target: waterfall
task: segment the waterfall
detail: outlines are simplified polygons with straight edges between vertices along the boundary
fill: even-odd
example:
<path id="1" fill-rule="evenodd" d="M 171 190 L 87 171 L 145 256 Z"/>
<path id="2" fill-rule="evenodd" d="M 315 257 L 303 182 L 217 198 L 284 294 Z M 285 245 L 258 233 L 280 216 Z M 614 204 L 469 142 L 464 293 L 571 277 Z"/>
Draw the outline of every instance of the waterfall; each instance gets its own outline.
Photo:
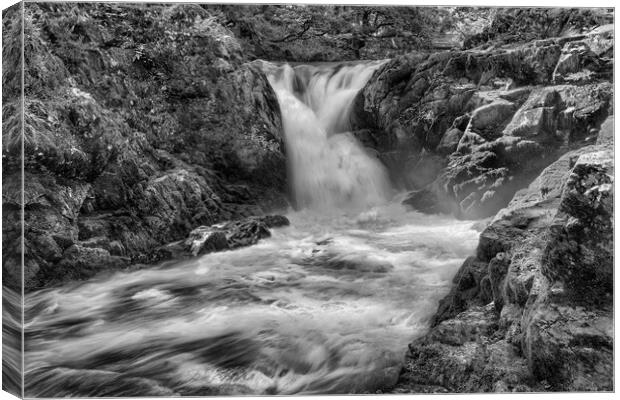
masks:
<path id="1" fill-rule="evenodd" d="M 350 131 L 350 112 L 355 96 L 363 87 L 376 69 L 382 65 L 382 60 L 355 64 L 289 65 L 277 65 L 264 63 L 263 67 L 276 94 L 281 108 L 292 194 L 297 207 L 322 210 L 337 209 L 359 209 L 385 203 L 389 198 L 391 190 L 387 173 L 381 162 L 366 150 Z"/>

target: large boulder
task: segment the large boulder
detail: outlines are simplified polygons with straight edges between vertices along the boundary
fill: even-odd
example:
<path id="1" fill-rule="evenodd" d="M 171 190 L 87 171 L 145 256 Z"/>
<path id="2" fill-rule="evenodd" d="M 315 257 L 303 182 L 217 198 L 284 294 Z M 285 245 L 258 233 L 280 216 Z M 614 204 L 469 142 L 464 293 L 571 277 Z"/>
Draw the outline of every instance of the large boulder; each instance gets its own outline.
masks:
<path id="1" fill-rule="evenodd" d="M 505 340 L 497 340 L 498 323 L 492 304 L 483 307 L 479 306 L 472 307 L 450 319 L 440 323 L 428 334 L 410 344 L 405 367 L 395 391 L 400 393 L 423 392 L 500 392 L 531 391 L 539 388 L 528 385 L 529 374 L 527 364 L 512 345 Z"/>
<path id="2" fill-rule="evenodd" d="M 578 158 L 564 189 L 559 209 L 550 229 L 551 237 L 547 244 L 544 255 L 545 262 L 542 272 L 549 280 L 562 282 L 566 290 L 589 301 L 609 302 L 613 287 L 613 154 L 610 149 L 584 154 Z"/>
<path id="3" fill-rule="evenodd" d="M 501 391 L 613 391 L 613 256 L 613 165 L 612 144 L 604 139 L 601 144 L 581 148 L 567 153 L 549 166 L 525 189 L 518 191 L 507 207 L 501 210 L 481 233 L 476 255 L 467 259 L 457 273 L 452 290 L 440 303 L 428 332 L 410 344 L 405 368 L 394 391 L 401 392 L 410 390 L 434 392 Z"/>
<path id="4" fill-rule="evenodd" d="M 180 241 L 167 244 L 157 249 L 156 253 L 159 259 L 184 257 L 189 256 L 196 256 L 212 252 L 219 251 L 252 245 L 257 243 L 260 239 L 266 238 L 271 236 L 270 228 L 274 228 L 286 226 L 290 224 L 289 220 L 286 217 L 278 215 L 269 215 L 260 217 L 250 217 L 239 220 L 207 226 L 201 226 L 193 229 L 185 239 Z"/>

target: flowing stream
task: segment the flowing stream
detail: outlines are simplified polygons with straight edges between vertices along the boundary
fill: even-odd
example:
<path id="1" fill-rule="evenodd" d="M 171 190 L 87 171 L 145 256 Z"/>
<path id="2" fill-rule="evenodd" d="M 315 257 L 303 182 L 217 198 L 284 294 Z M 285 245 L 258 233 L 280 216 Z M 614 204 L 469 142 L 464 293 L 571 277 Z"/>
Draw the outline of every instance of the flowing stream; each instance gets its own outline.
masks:
<path id="1" fill-rule="evenodd" d="M 209 254 L 189 260 L 170 262 L 148 269 L 110 273 L 90 280 L 32 293 L 26 297 L 26 396 L 72 396 L 373 393 L 396 382 L 408 341 L 424 332 L 440 298 L 449 291 L 450 282 L 464 258 L 473 252 L 478 236 L 471 223 L 444 216 L 429 216 L 405 210 L 392 190 L 382 164 L 349 133 L 348 114 L 355 95 L 381 62 L 348 65 L 296 66 L 266 64 L 266 70 L 280 102 L 286 136 L 289 176 L 298 211 L 287 212 L 292 225 L 272 230 L 272 237 L 246 248 Z"/>

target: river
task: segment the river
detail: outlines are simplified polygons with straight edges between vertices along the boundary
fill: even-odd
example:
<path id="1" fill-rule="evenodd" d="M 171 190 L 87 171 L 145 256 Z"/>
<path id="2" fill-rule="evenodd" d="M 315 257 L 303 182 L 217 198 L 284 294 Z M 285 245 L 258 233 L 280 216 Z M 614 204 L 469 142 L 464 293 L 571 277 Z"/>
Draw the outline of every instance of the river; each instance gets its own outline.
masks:
<path id="1" fill-rule="evenodd" d="M 439 301 L 448 291 L 453 277 L 463 260 L 474 251 L 478 234 L 471 221 L 458 221 L 451 217 L 423 215 L 403 208 L 382 164 L 349 133 L 348 114 L 354 97 L 381 62 L 342 66 L 266 66 L 282 110 L 292 195 L 297 210 L 287 210 L 290 226 L 272 230 L 272 236 L 251 247 L 213 253 L 189 260 L 168 262 L 146 269 L 110 273 L 26 295 L 26 393 L 27 397 L 174 395 L 372 393 L 396 383 L 408 342 L 425 331 Z"/>

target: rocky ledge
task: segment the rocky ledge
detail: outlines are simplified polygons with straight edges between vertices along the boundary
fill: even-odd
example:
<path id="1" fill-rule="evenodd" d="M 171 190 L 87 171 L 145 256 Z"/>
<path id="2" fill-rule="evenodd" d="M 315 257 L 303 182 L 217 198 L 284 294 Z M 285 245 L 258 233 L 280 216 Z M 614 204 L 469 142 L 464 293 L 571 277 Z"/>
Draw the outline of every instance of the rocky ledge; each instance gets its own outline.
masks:
<path id="1" fill-rule="evenodd" d="M 454 279 L 454 288 L 442 301 L 432 321 L 430 331 L 410 344 L 405 366 L 394 392 L 412 392 L 613 391 L 613 116 L 602 124 L 596 143 L 567 153 L 549 166 L 525 189 L 518 191 L 508 206 L 499 212 L 481 234 L 476 254 L 465 261 Z"/>
<path id="2" fill-rule="evenodd" d="M 412 191 L 406 203 L 422 212 L 447 212 L 466 219 L 492 217 L 510 201 L 516 191 L 527 186 L 546 167 L 566 152 L 593 143 L 605 118 L 613 113 L 613 27 L 599 27 L 587 34 L 537 40 L 520 44 L 497 44 L 471 49 L 430 54 L 414 52 L 391 60 L 378 71 L 356 98 L 353 116 L 354 133 L 368 147 L 373 148 L 389 170 L 396 185 Z"/>
<path id="3" fill-rule="evenodd" d="M 152 261 L 155 249 L 166 243 L 184 238 L 195 228 L 287 208 L 286 168 L 280 112 L 277 99 L 264 74 L 243 53 L 235 37 L 205 8 L 192 4 L 152 5 L 29 3 L 25 5 L 25 56 L 23 128 L 20 116 L 21 74 L 3 74 L 3 147 L 3 284 L 11 288 L 33 290 L 63 281 L 88 278 L 99 271 Z M 19 8 L 13 8 L 3 15 L 5 71 L 21 71 Z M 24 227 L 21 231 L 21 201 L 22 161 L 24 166 Z M 25 268 L 22 282 L 22 237 Z"/>

